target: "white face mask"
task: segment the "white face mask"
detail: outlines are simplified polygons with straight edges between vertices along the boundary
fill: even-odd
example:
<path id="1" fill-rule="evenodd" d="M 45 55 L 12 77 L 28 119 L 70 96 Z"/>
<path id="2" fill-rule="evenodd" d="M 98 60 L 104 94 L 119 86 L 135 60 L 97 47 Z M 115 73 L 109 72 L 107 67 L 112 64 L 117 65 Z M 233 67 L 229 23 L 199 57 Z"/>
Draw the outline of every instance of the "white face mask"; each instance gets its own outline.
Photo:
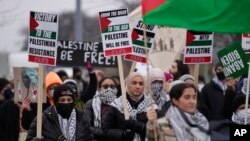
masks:
<path id="1" fill-rule="evenodd" d="M 250 122 L 250 109 L 245 110 L 247 109 L 245 109 L 241 109 L 243 110 L 239 110 L 238 112 L 233 113 L 232 117 L 232 121 L 237 124 L 243 125 L 244 124 L 245 116 L 247 116 L 247 123 L 249 126 Z"/>
<path id="2" fill-rule="evenodd" d="M 204 87 L 204 83 L 199 83 L 198 85 L 198 89 L 201 93 L 202 88 Z"/>

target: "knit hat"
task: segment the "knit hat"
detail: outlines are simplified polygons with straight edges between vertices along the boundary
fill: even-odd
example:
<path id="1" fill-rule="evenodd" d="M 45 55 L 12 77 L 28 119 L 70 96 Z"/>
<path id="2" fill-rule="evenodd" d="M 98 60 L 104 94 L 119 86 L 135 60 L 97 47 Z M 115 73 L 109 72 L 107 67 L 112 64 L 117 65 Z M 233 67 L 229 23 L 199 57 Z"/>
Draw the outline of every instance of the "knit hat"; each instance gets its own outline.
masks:
<path id="1" fill-rule="evenodd" d="M 63 96 L 71 96 L 73 99 L 74 100 L 73 90 L 72 89 L 69 85 L 65 84 L 61 84 L 63 85 L 60 85 L 56 87 L 55 87 L 53 95 L 53 99 L 55 103 L 58 103 L 58 99 Z"/>
<path id="2" fill-rule="evenodd" d="M 193 80 L 194 82 L 195 78 L 191 75 L 189 74 L 184 74 L 186 75 L 182 75 L 179 79 L 179 80 L 184 81 L 185 81 L 189 79 Z"/>
<path id="3" fill-rule="evenodd" d="M 174 80 L 174 79 L 173 75 L 169 72 L 164 72 L 165 79 L 166 81 L 173 80 Z"/>
<path id="4" fill-rule="evenodd" d="M 240 105 L 245 104 L 246 96 L 246 95 L 242 93 L 238 93 L 234 98 L 232 102 L 232 111 L 235 112 Z M 247 103 L 250 104 L 250 101 Z"/>
<path id="5" fill-rule="evenodd" d="M 8 80 L 4 78 L 0 78 L 0 90 L 1 92 L 3 88 L 8 84 L 9 84 L 9 81 Z"/>
<path id="6" fill-rule="evenodd" d="M 77 84 L 75 80 L 71 79 L 67 79 L 62 83 L 65 84 L 69 85 L 72 89 L 75 94 L 77 91 Z"/>
<path id="7" fill-rule="evenodd" d="M 153 81 L 158 80 L 165 82 L 165 78 L 164 74 L 162 70 L 158 68 L 152 68 L 149 70 L 149 74 L 148 81 L 149 79 L 149 83 L 150 85 Z"/>

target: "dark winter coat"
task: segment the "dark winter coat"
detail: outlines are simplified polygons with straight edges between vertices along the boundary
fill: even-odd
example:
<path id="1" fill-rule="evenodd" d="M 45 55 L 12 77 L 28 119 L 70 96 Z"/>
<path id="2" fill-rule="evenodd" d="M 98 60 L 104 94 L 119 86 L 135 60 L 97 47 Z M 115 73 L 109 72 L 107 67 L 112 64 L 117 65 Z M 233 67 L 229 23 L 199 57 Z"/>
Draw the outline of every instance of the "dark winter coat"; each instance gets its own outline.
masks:
<path id="1" fill-rule="evenodd" d="M 201 113 L 209 120 L 219 120 L 223 119 L 221 112 L 223 106 L 224 98 L 225 97 L 224 94 L 225 92 L 213 81 L 209 82 L 211 83 L 206 84 L 203 88 L 201 92 L 201 102 L 204 103 L 205 108 L 204 106 L 203 110 L 200 110 Z"/>
<path id="2" fill-rule="evenodd" d="M 42 135 L 45 141 L 59 141 L 59 138 L 62 138 L 63 134 L 60 128 L 59 122 L 58 121 L 58 117 L 56 112 L 54 108 L 54 106 L 52 106 L 45 110 L 42 116 Z M 35 118 L 31 125 L 27 136 L 26 141 L 29 141 L 33 139 L 36 135 L 36 131 L 37 119 Z M 76 141 L 78 140 L 79 135 L 79 131 L 80 119 L 82 118 L 83 112 L 76 109 L 76 121 L 77 119 L 76 128 Z M 88 141 L 90 137 L 91 138 L 89 133 L 86 131 L 84 131 L 85 135 L 84 137 L 84 141 Z"/>
<path id="3" fill-rule="evenodd" d="M 166 102 L 165 103 L 162 107 L 160 111 L 159 109 L 157 112 L 157 117 L 159 118 L 164 117 L 171 105 L 171 101 L 168 101 Z"/>
<path id="4" fill-rule="evenodd" d="M 14 103 L 10 98 L 9 100 L 5 100 L 0 106 L 0 140 L 3 141 L 18 141 L 19 135 L 19 131 L 20 123 L 19 125 L 20 116 L 19 109 L 18 105 Z"/>
<path id="5" fill-rule="evenodd" d="M 83 87 L 86 87 L 84 91 L 82 92 L 80 92 L 80 98 L 83 102 L 84 103 L 85 103 L 89 100 L 93 98 L 96 92 L 98 83 L 97 80 L 97 78 L 95 72 L 91 72 L 93 73 L 89 73 L 90 80 L 88 86 L 87 85 L 84 81 L 85 85 L 84 83 L 85 86 Z"/>
<path id="6" fill-rule="evenodd" d="M 29 130 L 31 124 L 34 119 L 37 115 L 37 103 L 32 103 L 30 104 L 31 110 L 32 111 L 27 111 L 25 108 L 22 112 L 21 124 L 22 126 L 25 130 Z M 43 103 L 42 107 L 43 111 L 47 109 L 50 105 L 48 101 L 47 103 Z"/>
<path id="7" fill-rule="evenodd" d="M 124 114 L 117 110 L 116 108 L 112 107 L 105 113 L 105 114 L 102 120 L 103 125 L 102 126 L 105 136 L 111 140 L 113 141 L 120 140 L 120 141 L 127 140 L 124 135 L 124 132 L 126 132 L 126 130 L 130 130 L 134 133 L 138 133 L 139 134 L 142 141 L 145 139 L 146 129 L 146 125 L 147 121 L 146 112 L 144 113 L 137 114 L 137 119 L 135 120 L 129 119 L 131 120 L 125 120 Z M 137 102 L 135 102 L 127 96 L 127 98 L 130 103 L 132 107 L 136 107 L 140 104 L 139 103 L 143 101 L 144 97 L 140 100 Z M 113 129 L 113 131 L 110 131 L 110 129 Z M 117 129 L 119 130 L 114 130 Z"/>
<path id="8" fill-rule="evenodd" d="M 102 141 L 105 140 L 105 137 L 104 137 L 102 128 L 95 127 L 94 124 L 94 113 L 92 105 L 93 101 L 94 100 L 89 100 L 86 104 L 84 110 L 84 114 L 81 120 L 80 131 L 79 137 L 79 141 L 82 141 L 84 137 L 84 131 L 81 130 L 86 130 L 87 127 L 89 129 L 94 138 L 94 140 Z M 101 120 L 103 117 L 104 113 L 108 111 L 109 108 L 111 108 L 111 106 L 103 104 L 101 106 Z"/>

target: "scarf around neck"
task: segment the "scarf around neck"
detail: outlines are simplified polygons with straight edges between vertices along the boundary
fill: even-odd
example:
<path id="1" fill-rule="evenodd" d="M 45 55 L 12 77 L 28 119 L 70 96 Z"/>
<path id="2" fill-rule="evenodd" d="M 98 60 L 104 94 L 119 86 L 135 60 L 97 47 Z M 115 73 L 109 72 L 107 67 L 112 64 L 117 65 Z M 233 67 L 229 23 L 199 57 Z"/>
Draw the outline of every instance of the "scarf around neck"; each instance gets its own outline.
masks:
<path id="1" fill-rule="evenodd" d="M 60 114 L 56 114 L 58 115 L 58 119 L 61 130 L 62 131 L 64 136 L 66 139 L 66 141 L 75 141 L 76 124 L 76 112 L 74 108 L 71 113 L 70 118 L 68 120 L 63 118 Z"/>
<path id="2" fill-rule="evenodd" d="M 207 120 L 202 114 L 197 111 L 193 114 L 188 114 L 190 113 L 183 112 L 175 106 L 171 105 L 166 115 L 170 123 L 170 124 L 173 128 L 176 135 L 178 141 L 188 141 L 192 140 L 201 141 L 210 141 L 209 128 L 209 124 Z"/>

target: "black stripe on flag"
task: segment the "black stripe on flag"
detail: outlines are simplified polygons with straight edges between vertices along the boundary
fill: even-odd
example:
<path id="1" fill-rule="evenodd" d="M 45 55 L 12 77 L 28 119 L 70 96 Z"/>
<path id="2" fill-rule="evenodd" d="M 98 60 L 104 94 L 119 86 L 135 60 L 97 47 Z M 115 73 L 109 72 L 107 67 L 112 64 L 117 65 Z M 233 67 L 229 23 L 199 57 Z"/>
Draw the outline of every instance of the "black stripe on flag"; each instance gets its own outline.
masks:
<path id="1" fill-rule="evenodd" d="M 155 34 L 155 33 L 150 32 L 146 31 L 146 36 L 149 37 L 154 38 Z M 137 33 L 142 36 L 143 36 L 143 30 L 135 29 L 134 29 L 136 32 Z"/>
<path id="2" fill-rule="evenodd" d="M 211 34 L 213 33 L 211 32 L 206 32 L 192 31 L 188 31 L 190 32 L 194 35 L 203 35 L 206 34 L 204 35 Z"/>

